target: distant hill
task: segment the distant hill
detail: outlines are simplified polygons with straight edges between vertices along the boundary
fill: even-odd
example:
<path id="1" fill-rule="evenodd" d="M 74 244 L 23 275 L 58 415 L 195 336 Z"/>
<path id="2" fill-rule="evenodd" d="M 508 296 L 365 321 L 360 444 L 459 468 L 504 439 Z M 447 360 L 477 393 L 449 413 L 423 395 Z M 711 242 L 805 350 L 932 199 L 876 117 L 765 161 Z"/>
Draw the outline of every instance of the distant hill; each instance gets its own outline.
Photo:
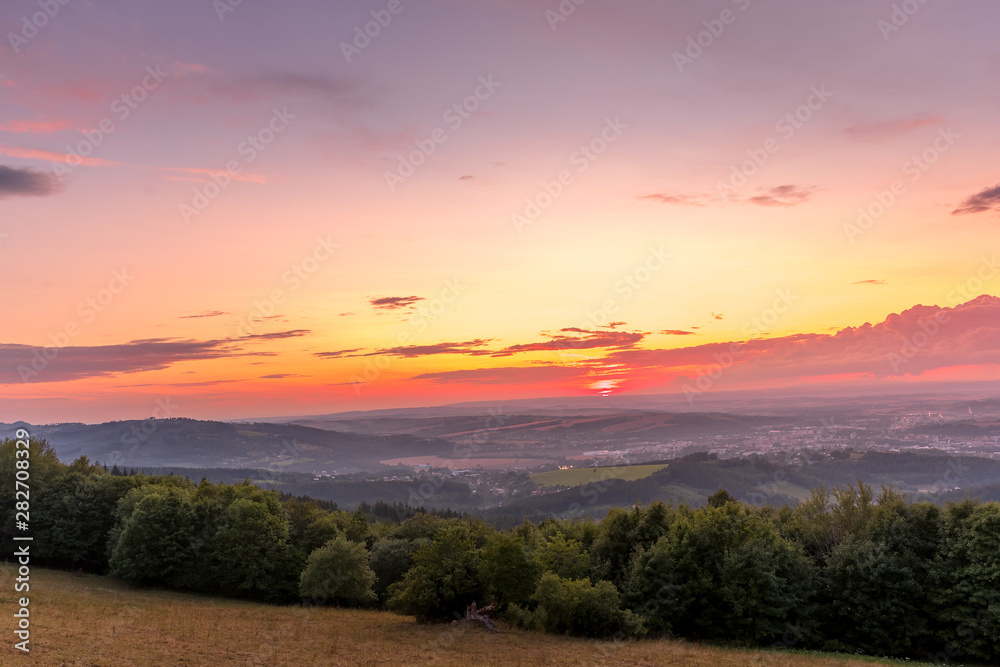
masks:
<path id="1" fill-rule="evenodd" d="M 497 412 L 510 415 L 578 416 L 638 412 L 669 412 L 680 413 L 692 411 L 743 414 L 805 416 L 907 409 L 922 411 L 964 412 L 971 408 L 976 416 L 1000 416 L 1000 381 L 937 383 L 927 387 L 918 383 L 881 383 L 876 387 L 858 384 L 811 385 L 808 390 L 795 386 L 747 391 L 715 389 L 700 396 L 691 403 L 683 393 L 661 394 L 626 394 L 607 396 L 582 396 L 480 401 L 411 408 L 391 408 L 312 415 L 269 417 L 266 421 L 302 423 L 317 421 L 376 419 L 386 417 L 403 417 L 408 418 L 474 416 Z"/>
<path id="2" fill-rule="evenodd" d="M 766 426 L 785 425 L 796 422 L 792 417 L 768 417 L 714 413 L 677 413 L 630 411 L 606 414 L 562 416 L 538 414 L 509 414 L 454 416 L 384 416 L 361 419 L 310 418 L 292 422 L 313 427 L 368 434 L 408 434 L 427 438 L 438 437 L 454 440 L 469 439 L 489 435 L 491 439 L 549 441 L 571 438 L 576 442 L 605 441 L 610 439 L 633 440 L 685 439 L 694 437 L 735 434 Z"/>
<path id="3" fill-rule="evenodd" d="M 992 419 L 951 421 L 914 427 L 911 432 L 915 433 L 940 436 L 972 436 L 972 437 L 989 435 L 991 436 L 1000 435 L 1000 419 Z"/>
<path id="4" fill-rule="evenodd" d="M 818 461 L 810 465 L 798 466 L 777 465 L 759 457 L 721 459 L 706 453 L 694 454 L 670 461 L 668 467 L 641 479 L 626 481 L 596 469 L 597 481 L 557 492 L 517 499 L 486 512 L 492 518 L 511 517 L 515 524 L 524 517 L 603 515 L 609 507 L 628 506 L 636 502 L 647 504 L 656 500 L 686 502 L 697 506 L 703 504 L 710 494 L 721 488 L 743 502 L 775 505 L 790 504 L 808 497 L 809 491 L 823 486 L 829 492 L 834 486 L 852 484 L 860 480 L 878 490 L 883 485 L 905 492 L 914 500 L 942 498 L 957 500 L 968 496 L 990 498 L 1000 484 L 1000 461 L 970 456 L 958 457 L 941 452 L 922 452 L 882 453 L 872 452 L 859 457 Z"/>
<path id="5" fill-rule="evenodd" d="M 448 455 L 454 446 L 441 440 L 402 435 L 380 436 L 318 429 L 292 424 L 239 424 L 176 418 L 177 419 L 120 421 L 94 425 L 74 423 L 40 426 L 20 425 L 0 425 L 0 436 L 11 437 L 18 426 L 28 428 L 33 436 L 48 440 L 61 460 L 68 462 L 84 454 L 93 461 L 135 467 L 169 466 L 197 468 L 263 468 L 310 472 L 326 470 L 340 473 L 384 469 L 378 460 L 397 457 L 431 455 Z"/>

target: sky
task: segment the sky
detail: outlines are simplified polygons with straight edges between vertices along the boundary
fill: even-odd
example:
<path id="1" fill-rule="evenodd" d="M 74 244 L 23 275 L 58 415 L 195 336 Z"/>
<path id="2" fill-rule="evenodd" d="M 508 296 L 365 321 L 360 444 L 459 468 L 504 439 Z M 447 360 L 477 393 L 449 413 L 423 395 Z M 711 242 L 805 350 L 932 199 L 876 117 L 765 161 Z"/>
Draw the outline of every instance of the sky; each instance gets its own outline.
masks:
<path id="1" fill-rule="evenodd" d="M 707 391 L 824 385 L 866 388 L 1000 379 L 1000 153 L 1000 44 L 996 39 L 1000 6 L 992 0 L 838 2 L 737 0 L 614 3 L 600 0 L 378 0 L 367 2 L 12 0 L 0 9 L 0 420 L 45 423 L 173 416 L 228 419 L 559 396 L 686 395 L 693 409 Z"/>

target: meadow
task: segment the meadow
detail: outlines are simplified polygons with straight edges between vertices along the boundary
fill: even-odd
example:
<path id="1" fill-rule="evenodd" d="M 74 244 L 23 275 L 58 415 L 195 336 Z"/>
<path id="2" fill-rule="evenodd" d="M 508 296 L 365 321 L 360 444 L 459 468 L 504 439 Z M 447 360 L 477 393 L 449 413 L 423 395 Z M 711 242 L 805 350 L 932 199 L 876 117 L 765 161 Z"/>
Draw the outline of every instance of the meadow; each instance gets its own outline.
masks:
<path id="1" fill-rule="evenodd" d="M 665 464 L 652 464 L 650 465 L 632 465 L 594 468 L 590 467 L 575 468 L 564 470 L 553 470 L 535 474 L 530 477 L 538 486 L 549 487 L 562 486 L 573 487 L 600 480 L 617 479 L 631 481 L 644 478 L 669 466 Z"/>

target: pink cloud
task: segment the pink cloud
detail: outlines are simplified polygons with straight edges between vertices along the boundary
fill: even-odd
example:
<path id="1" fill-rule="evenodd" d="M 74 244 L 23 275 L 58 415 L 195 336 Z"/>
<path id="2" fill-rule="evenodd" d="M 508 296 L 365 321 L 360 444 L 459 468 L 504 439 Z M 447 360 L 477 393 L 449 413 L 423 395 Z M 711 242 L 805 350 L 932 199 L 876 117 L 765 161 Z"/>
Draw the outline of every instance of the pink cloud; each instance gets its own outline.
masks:
<path id="1" fill-rule="evenodd" d="M 46 121 L 38 120 L 16 120 L 4 125 L 0 125 L 0 131 L 5 131 L 19 133 L 39 133 L 46 134 L 55 132 L 70 127 L 71 124 L 69 120 L 50 120 Z"/>
<path id="2" fill-rule="evenodd" d="M 640 200 L 654 201 L 659 203 L 695 206 L 705 206 L 710 203 L 711 199 L 708 195 L 702 194 L 684 194 L 662 193 L 651 194 L 639 196 Z"/>
<path id="3" fill-rule="evenodd" d="M 863 139 L 875 139 L 900 135 L 921 127 L 932 125 L 941 125 L 945 119 L 939 115 L 923 115 L 905 118 L 897 118 L 881 121 L 864 121 L 856 123 L 845 130 L 845 134 L 852 138 Z"/>
<path id="4" fill-rule="evenodd" d="M 695 378 L 704 373 L 716 373 L 723 367 L 727 378 L 751 381 L 779 378 L 860 374 L 876 377 L 919 375 L 927 370 L 952 366 L 1000 363 L 1000 298 L 984 295 L 953 308 L 919 305 L 897 314 L 891 314 L 883 322 L 842 329 L 834 334 L 799 334 L 773 339 L 711 344 L 667 350 L 623 350 L 610 353 L 603 362 L 619 363 L 632 372 L 658 372 L 667 377 Z"/>
<path id="5" fill-rule="evenodd" d="M 543 382 L 572 382 L 582 387 L 590 385 L 596 376 L 616 381 L 622 388 L 669 386 L 677 390 L 697 386 L 702 392 L 708 387 L 696 385 L 700 378 L 709 378 L 708 388 L 724 377 L 725 383 L 816 382 L 863 378 L 904 379 L 927 375 L 935 379 L 954 367 L 979 368 L 1000 363 L 1000 298 L 984 295 L 954 308 L 918 305 L 897 314 L 890 314 L 883 322 L 842 329 L 832 334 L 798 334 L 777 338 L 707 344 L 669 349 L 647 349 L 621 346 L 598 358 L 581 361 L 572 366 L 550 365 L 473 369 L 421 374 L 412 379 L 443 383 L 528 384 Z M 540 349 L 559 349 L 551 345 Z"/>
<path id="6" fill-rule="evenodd" d="M 263 175 L 251 173 L 240 173 L 234 174 L 228 171 L 217 169 L 194 168 L 182 167 L 151 167 L 149 168 L 161 171 L 174 172 L 192 175 L 177 177 L 167 176 L 168 180 L 190 180 L 202 182 L 209 182 L 212 176 L 217 176 L 225 174 L 234 181 L 252 182 L 263 184 L 267 182 Z"/>
<path id="7" fill-rule="evenodd" d="M 25 148 L 0 144 L 0 154 L 23 159 L 34 159 L 67 164 L 77 164 L 87 166 L 114 166 L 120 164 L 113 161 L 54 152 L 45 150 Z"/>
<path id="8" fill-rule="evenodd" d="M 803 203 L 812 197 L 817 188 L 814 187 L 802 187 L 788 184 L 769 188 L 760 188 L 761 194 L 750 198 L 746 201 L 761 206 L 777 206 L 788 207 Z"/>

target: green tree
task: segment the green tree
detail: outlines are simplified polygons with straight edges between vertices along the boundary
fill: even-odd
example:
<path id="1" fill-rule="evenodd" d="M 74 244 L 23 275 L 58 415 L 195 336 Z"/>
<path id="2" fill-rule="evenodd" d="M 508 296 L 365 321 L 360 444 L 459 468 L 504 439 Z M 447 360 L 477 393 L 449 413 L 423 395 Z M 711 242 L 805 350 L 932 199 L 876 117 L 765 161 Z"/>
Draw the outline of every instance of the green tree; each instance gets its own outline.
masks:
<path id="1" fill-rule="evenodd" d="M 782 538 L 773 524 L 742 504 L 728 503 L 721 507 L 707 507 L 680 518 L 673 526 L 669 535 L 662 537 L 650 550 L 640 549 L 632 561 L 625 590 L 632 609 L 643 616 L 646 626 L 653 632 L 699 639 L 721 639 L 761 642 L 785 633 L 790 625 L 798 623 L 800 614 L 807 608 L 813 585 L 813 573 L 809 562 L 795 545 Z"/>
<path id="2" fill-rule="evenodd" d="M 344 534 L 347 523 L 346 515 L 340 512 L 330 513 L 325 513 L 317 517 L 304 529 L 298 542 L 298 546 L 308 554 L 325 544 L 338 535 Z"/>
<path id="3" fill-rule="evenodd" d="M 112 542 L 109 562 L 112 575 L 138 585 L 161 585 L 176 587 L 189 577 L 188 569 L 197 566 L 192 539 L 199 529 L 190 490 L 169 486 L 151 485 L 130 491 L 119 505 L 119 524 Z"/>
<path id="4" fill-rule="evenodd" d="M 366 543 L 369 547 L 374 541 L 367 515 L 359 508 L 350 517 L 344 529 L 345 536 L 352 541 Z"/>
<path id="5" fill-rule="evenodd" d="M 826 489 L 822 486 L 811 491 L 808 499 L 798 502 L 792 511 L 784 515 L 782 527 L 784 534 L 802 546 L 806 554 L 818 565 L 824 565 L 830 558 L 840 539 L 837 534 L 829 508 L 829 501 Z"/>
<path id="6" fill-rule="evenodd" d="M 286 577 L 289 573 L 286 566 L 290 555 L 287 542 L 288 530 L 286 517 L 273 493 L 252 498 L 235 498 L 221 515 L 208 556 L 218 591 L 225 595 L 269 599 L 284 598 L 295 589 Z"/>
<path id="7" fill-rule="evenodd" d="M 316 521 L 328 516 L 330 513 L 320 507 L 316 500 L 292 497 L 282 501 L 288 523 L 289 529 L 289 543 L 295 547 L 302 547 L 306 529 Z M 317 548 L 333 537 L 331 534 L 330 537 L 315 545 L 307 550 L 306 557 L 313 550 Z"/>
<path id="8" fill-rule="evenodd" d="M 0 532 L 2 539 L 0 546 L 4 553 L 12 553 L 14 543 L 11 537 L 22 531 L 16 530 L 16 501 L 23 501 L 24 495 L 16 497 L 15 491 L 25 492 L 24 487 L 17 487 L 17 473 L 22 470 L 27 476 L 26 480 L 19 480 L 28 486 L 28 502 L 44 493 L 46 487 L 64 474 L 67 466 L 59 461 L 54 450 L 45 440 L 30 438 L 26 449 L 17 447 L 18 440 L 14 438 L 6 438 L 0 444 L 0 496 L 4 499 L 0 506 Z M 33 515 L 29 509 L 29 519 L 33 519 Z M 34 522 L 29 520 L 29 525 Z"/>
<path id="9" fill-rule="evenodd" d="M 639 512 L 639 517 L 633 532 L 633 550 L 640 548 L 647 549 L 653 546 L 660 538 L 668 533 L 677 515 L 676 509 L 659 501 L 655 501 L 646 510 Z"/>
<path id="10" fill-rule="evenodd" d="M 480 577 L 479 550 L 475 537 L 467 524 L 457 523 L 441 530 L 429 545 L 417 551 L 414 557 L 414 563 L 390 600 L 390 607 L 402 613 L 411 614 L 420 622 L 452 619 L 464 616 L 465 609 L 471 602 L 484 599 L 485 587 Z"/>
<path id="11" fill-rule="evenodd" d="M 627 567 L 635 546 L 634 533 L 641 516 L 641 511 L 630 511 L 620 508 L 612 508 L 601 523 L 599 532 L 591 548 L 591 555 L 594 580 L 608 580 L 617 585 L 621 585 L 626 574 Z"/>
<path id="12" fill-rule="evenodd" d="M 395 532 L 395 536 L 402 539 L 414 540 L 422 538 L 433 539 L 437 534 L 446 524 L 446 520 L 438 516 L 426 513 L 421 511 L 403 521 L 397 528 Z"/>
<path id="13" fill-rule="evenodd" d="M 521 539 L 514 534 L 496 533 L 482 549 L 480 565 L 482 581 L 490 598 L 497 603 L 501 610 L 505 610 L 509 604 L 522 604 L 527 603 L 535 588 L 538 574 L 536 565 L 532 561 Z"/>
<path id="14" fill-rule="evenodd" d="M 581 579 L 588 578 L 591 570 L 591 557 L 583 548 L 582 544 L 576 540 L 568 539 L 561 533 L 557 533 L 540 544 L 535 552 L 535 563 L 542 572 L 550 572 L 566 579 Z"/>
<path id="15" fill-rule="evenodd" d="M 364 605 L 375 601 L 376 597 L 373 588 L 376 578 L 375 573 L 369 565 L 368 553 L 362 543 L 351 541 L 341 534 L 311 553 L 299 582 L 299 594 L 315 603 L 328 604 Z"/>
<path id="16" fill-rule="evenodd" d="M 155 585 L 275 601 L 286 600 L 295 596 L 300 568 L 293 552 L 287 548 L 288 526 L 284 511 L 274 491 L 264 491 L 249 483 L 217 486 L 204 482 L 195 487 L 185 478 L 167 478 L 130 490 L 118 503 L 115 512 L 116 522 L 109 539 L 111 573 L 136 584 Z"/>
<path id="17" fill-rule="evenodd" d="M 931 504 L 906 505 L 902 495 L 884 488 L 864 528 L 859 535 L 850 535 L 834 549 L 822 577 L 824 591 L 821 602 L 823 628 L 840 643 L 827 646 L 871 654 L 905 656 L 921 656 L 934 646 L 932 599 L 934 593 L 933 568 L 940 537 L 940 510 Z"/>
<path id="18" fill-rule="evenodd" d="M 708 506 L 716 508 L 724 507 L 729 502 L 738 502 L 737 499 L 732 496 L 724 489 L 720 488 L 714 493 L 708 497 L 707 502 Z"/>
<path id="19" fill-rule="evenodd" d="M 144 482 L 140 476 L 113 476 L 98 465 L 91 466 L 84 456 L 70 466 L 66 474 L 54 480 L 41 491 L 32 505 L 34 517 L 33 527 L 38 557 L 49 564 L 60 567 L 83 568 L 93 572 L 104 572 L 108 565 L 107 543 L 114 524 L 114 511 L 118 500 L 130 490 Z"/>
<path id="20" fill-rule="evenodd" d="M 945 519 L 945 533 L 939 566 L 939 577 L 943 584 L 938 596 L 940 618 L 944 626 L 940 635 L 942 647 L 937 653 L 944 653 L 946 658 L 969 657 L 994 662 L 1000 659 L 1000 528 L 1000 503 L 994 502 L 980 504 L 967 502 L 947 507 Z"/>
<path id="21" fill-rule="evenodd" d="M 429 539 L 423 538 L 415 541 L 395 538 L 382 538 L 375 542 L 369 555 L 369 564 L 376 576 L 374 590 L 379 601 L 385 603 L 389 596 L 390 587 L 397 582 L 402 580 L 405 574 L 412 564 L 413 555 L 417 549 L 430 543 Z"/>

